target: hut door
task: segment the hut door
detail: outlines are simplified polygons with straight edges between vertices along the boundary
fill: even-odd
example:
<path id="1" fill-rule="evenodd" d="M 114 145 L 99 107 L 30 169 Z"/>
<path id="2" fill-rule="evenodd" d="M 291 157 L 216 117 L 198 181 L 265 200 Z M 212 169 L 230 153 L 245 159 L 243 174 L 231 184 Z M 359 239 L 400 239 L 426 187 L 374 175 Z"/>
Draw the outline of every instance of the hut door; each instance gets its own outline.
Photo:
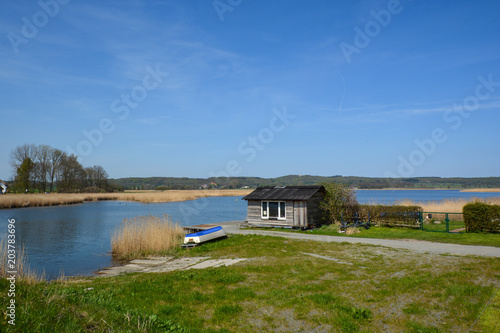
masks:
<path id="1" fill-rule="evenodd" d="M 307 213 L 306 202 L 304 201 L 294 201 L 294 219 L 293 226 L 296 227 L 306 227 L 307 225 Z"/>

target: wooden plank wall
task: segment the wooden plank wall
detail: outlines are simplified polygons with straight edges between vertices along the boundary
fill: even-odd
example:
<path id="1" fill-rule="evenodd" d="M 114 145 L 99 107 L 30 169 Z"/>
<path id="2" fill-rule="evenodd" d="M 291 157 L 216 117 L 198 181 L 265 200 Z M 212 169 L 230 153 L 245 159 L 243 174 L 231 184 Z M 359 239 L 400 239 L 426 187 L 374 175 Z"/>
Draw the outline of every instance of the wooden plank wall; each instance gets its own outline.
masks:
<path id="1" fill-rule="evenodd" d="M 295 201 L 293 202 L 294 212 L 294 217 L 293 226 L 296 227 L 303 227 L 307 226 L 307 205 L 306 201 Z"/>
<path id="2" fill-rule="evenodd" d="M 312 197 L 307 201 L 307 215 L 308 225 L 313 226 L 318 226 L 322 224 L 323 224 L 322 218 L 322 214 L 323 214 L 320 208 L 320 202 L 323 200 L 324 196 L 321 192 L 318 192 Z"/>
<path id="3" fill-rule="evenodd" d="M 247 219 L 248 223 L 252 223 L 261 222 L 261 207 L 260 200 L 248 200 Z"/>
<path id="4" fill-rule="evenodd" d="M 247 218 L 248 224 L 269 225 L 273 225 L 292 226 L 294 218 L 294 212 L 293 201 L 286 201 L 286 220 L 270 220 L 261 218 L 261 200 L 248 200 Z"/>

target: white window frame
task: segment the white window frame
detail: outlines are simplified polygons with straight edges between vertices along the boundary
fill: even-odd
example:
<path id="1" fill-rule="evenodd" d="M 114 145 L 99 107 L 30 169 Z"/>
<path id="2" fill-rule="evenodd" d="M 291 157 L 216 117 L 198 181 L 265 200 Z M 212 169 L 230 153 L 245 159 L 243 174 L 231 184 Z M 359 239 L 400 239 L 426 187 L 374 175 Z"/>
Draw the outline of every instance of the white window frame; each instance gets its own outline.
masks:
<path id="1" fill-rule="evenodd" d="M 268 200 L 262 200 L 261 203 L 261 219 L 272 220 L 286 220 L 286 201 L 272 200 L 266 201 Z M 269 203 L 278 203 L 278 216 L 276 217 L 269 217 Z M 283 215 L 281 211 L 282 202 L 284 205 L 284 210 Z M 266 208 L 264 211 L 264 204 L 265 203 Z"/>

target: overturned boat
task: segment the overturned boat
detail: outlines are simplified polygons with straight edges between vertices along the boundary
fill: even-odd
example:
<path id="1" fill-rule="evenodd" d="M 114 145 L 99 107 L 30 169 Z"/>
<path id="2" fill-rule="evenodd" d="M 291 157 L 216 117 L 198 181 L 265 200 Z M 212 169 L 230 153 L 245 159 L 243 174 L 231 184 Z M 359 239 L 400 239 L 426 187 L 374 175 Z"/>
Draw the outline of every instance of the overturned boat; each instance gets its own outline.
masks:
<path id="1" fill-rule="evenodd" d="M 181 247 L 193 247 L 201 244 L 202 243 L 221 238 L 227 237 L 227 234 L 221 226 L 211 228 L 194 233 L 185 234 L 184 243 Z"/>

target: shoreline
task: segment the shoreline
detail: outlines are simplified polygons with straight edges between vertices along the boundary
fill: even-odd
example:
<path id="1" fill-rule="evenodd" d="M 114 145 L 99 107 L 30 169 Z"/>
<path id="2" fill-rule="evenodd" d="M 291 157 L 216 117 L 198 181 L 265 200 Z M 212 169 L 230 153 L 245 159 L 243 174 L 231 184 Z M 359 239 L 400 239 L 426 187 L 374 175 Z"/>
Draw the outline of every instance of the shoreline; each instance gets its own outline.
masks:
<path id="1" fill-rule="evenodd" d="M 205 197 L 236 196 L 243 196 L 251 192 L 251 190 L 177 190 L 155 191 L 140 191 L 113 193 L 59 193 L 37 194 L 4 194 L 0 195 L 0 210 L 5 209 L 36 207 L 46 207 L 63 205 L 82 204 L 80 203 L 99 201 L 128 201 L 144 203 L 157 203 L 176 202 L 193 200 Z"/>
<path id="2" fill-rule="evenodd" d="M 105 201 L 117 201 L 147 203 L 159 203 L 189 201 L 207 197 L 238 196 L 244 196 L 252 192 L 254 189 L 226 189 L 224 190 L 171 190 L 157 191 L 153 190 L 137 191 L 128 191 L 116 193 L 64 193 L 30 194 L 14 194 L 10 193 L 0 195 L 0 210 L 20 208 L 39 207 L 47 207 L 65 205 L 81 204 L 86 202 Z M 418 188 L 404 189 L 406 188 L 388 188 L 386 189 L 356 189 L 356 191 L 400 191 L 404 190 L 417 191 L 427 190 L 436 191 L 440 191 L 451 190 L 436 188 L 432 189 Z M 472 193 L 499 193 L 500 189 L 493 188 L 489 189 L 471 189 L 459 190 L 459 192 Z"/>
<path id="3" fill-rule="evenodd" d="M 354 189 L 357 191 L 386 191 L 391 190 L 389 191 L 408 190 L 412 191 L 429 190 L 434 190 L 438 191 L 440 190 L 444 191 L 457 190 L 461 192 L 465 190 L 449 188 L 385 188 L 383 189 Z"/>
<path id="4" fill-rule="evenodd" d="M 460 192 L 464 192 L 479 193 L 496 193 L 500 192 L 500 188 L 474 188 L 472 189 L 466 189 L 460 190 Z"/>

